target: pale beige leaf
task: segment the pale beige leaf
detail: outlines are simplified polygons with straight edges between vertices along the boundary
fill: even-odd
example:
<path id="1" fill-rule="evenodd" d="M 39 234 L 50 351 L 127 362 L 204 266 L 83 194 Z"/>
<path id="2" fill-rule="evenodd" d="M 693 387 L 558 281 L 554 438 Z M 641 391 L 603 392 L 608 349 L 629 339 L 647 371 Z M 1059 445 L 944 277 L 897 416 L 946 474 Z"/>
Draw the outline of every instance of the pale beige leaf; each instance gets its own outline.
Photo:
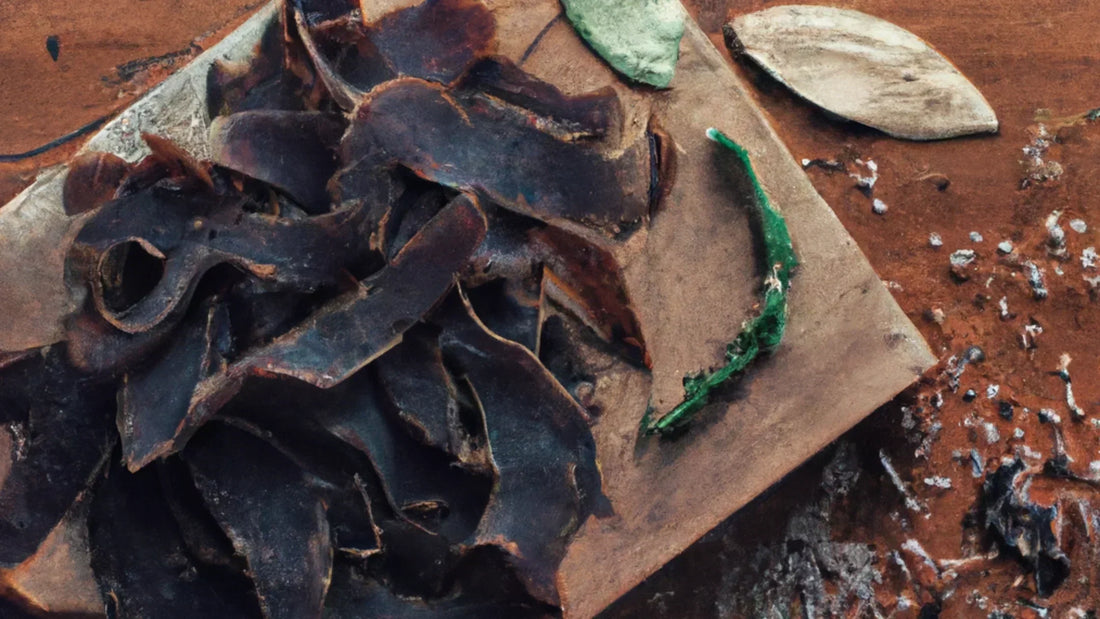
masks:
<path id="1" fill-rule="evenodd" d="M 749 57 L 800 96 L 834 114 L 878 129 L 895 137 L 919 140 L 930 140 L 998 130 L 998 123 L 994 111 L 976 87 L 947 59 L 914 34 L 891 23 L 858 11 L 819 6 L 787 5 L 739 16 L 729 26 Z"/>

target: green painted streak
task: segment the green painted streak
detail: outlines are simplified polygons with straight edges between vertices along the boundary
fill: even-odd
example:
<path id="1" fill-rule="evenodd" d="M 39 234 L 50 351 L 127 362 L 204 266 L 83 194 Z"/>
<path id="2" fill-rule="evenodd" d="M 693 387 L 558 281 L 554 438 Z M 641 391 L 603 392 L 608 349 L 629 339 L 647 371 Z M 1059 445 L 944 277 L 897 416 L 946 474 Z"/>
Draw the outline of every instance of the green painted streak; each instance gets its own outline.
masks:
<path id="1" fill-rule="evenodd" d="M 679 0 L 562 0 L 567 17 L 579 35 L 612 67 L 630 79 L 665 89 L 672 79 L 679 52 L 679 44 L 685 28 L 685 14 Z"/>
<path id="2" fill-rule="evenodd" d="M 758 355 L 774 350 L 782 340 L 786 325 L 788 313 L 787 299 L 792 271 L 798 264 L 786 223 L 781 214 L 772 206 L 755 173 L 746 150 L 716 129 L 707 129 L 708 137 L 736 154 L 741 165 L 753 184 L 759 226 L 769 273 L 764 283 L 761 313 L 743 324 L 741 332 L 727 347 L 725 365 L 713 372 L 690 375 L 684 378 L 685 398 L 672 411 L 656 420 L 652 420 L 652 410 L 647 411 L 642 420 L 642 426 L 646 434 L 669 434 L 683 428 L 707 402 L 711 393 L 722 384 L 744 370 Z"/>

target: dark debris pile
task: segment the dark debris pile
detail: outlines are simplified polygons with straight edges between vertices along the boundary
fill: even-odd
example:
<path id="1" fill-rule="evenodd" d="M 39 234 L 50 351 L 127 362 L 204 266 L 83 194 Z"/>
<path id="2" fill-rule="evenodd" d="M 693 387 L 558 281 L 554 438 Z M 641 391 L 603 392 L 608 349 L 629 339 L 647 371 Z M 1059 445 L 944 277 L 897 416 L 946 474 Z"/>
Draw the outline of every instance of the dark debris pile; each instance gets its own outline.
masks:
<path id="1" fill-rule="evenodd" d="M 0 358 L 0 421 L 13 453 L 10 471 L 0 478 L 0 565 L 18 569 L 63 518 L 86 518 L 92 567 L 109 617 L 217 617 L 541 616 L 559 613 L 556 571 L 574 531 L 605 504 L 590 425 L 594 411 L 579 403 L 592 388 L 576 346 L 602 346 L 644 367 L 646 345 L 610 248 L 645 223 L 660 194 L 661 138 L 650 131 L 625 144 L 618 100 L 611 89 L 571 98 L 495 54 L 495 19 L 478 0 L 428 0 L 365 26 L 356 6 L 335 0 L 287 4 L 248 64 L 215 64 L 208 78 L 213 159 L 199 162 L 165 138 L 145 136 L 152 154 L 134 165 L 98 152 L 74 160 L 65 189 L 65 210 L 84 219 L 67 258 L 70 284 L 88 292 L 82 310 L 69 319 L 63 344 Z"/>

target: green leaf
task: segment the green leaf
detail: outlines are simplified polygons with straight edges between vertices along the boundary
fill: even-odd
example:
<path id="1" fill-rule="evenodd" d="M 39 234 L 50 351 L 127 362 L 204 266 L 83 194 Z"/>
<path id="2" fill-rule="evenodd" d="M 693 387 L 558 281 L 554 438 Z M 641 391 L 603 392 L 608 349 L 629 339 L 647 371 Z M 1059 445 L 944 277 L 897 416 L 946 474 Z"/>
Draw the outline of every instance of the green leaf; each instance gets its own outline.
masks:
<path id="1" fill-rule="evenodd" d="M 684 31 L 684 10 L 678 0 L 562 0 L 568 18 L 576 30 L 601 57 L 619 72 L 632 80 L 661 88 L 669 87 L 679 53 L 679 43 Z"/>

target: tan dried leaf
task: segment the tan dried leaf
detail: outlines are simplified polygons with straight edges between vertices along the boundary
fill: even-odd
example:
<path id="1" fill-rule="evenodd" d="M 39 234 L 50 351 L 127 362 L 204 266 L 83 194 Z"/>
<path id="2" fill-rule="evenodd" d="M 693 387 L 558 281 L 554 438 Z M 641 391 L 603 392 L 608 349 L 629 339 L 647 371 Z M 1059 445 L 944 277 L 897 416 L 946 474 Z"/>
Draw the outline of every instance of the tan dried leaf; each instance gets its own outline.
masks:
<path id="1" fill-rule="evenodd" d="M 800 96 L 834 114 L 878 129 L 895 137 L 917 140 L 932 140 L 986 132 L 996 132 L 999 125 L 994 112 L 977 88 L 946 58 L 913 33 L 881 19 L 857 11 L 819 6 L 787 5 L 740 16 L 727 26 L 727 35 L 732 34 L 750 58 Z"/>

